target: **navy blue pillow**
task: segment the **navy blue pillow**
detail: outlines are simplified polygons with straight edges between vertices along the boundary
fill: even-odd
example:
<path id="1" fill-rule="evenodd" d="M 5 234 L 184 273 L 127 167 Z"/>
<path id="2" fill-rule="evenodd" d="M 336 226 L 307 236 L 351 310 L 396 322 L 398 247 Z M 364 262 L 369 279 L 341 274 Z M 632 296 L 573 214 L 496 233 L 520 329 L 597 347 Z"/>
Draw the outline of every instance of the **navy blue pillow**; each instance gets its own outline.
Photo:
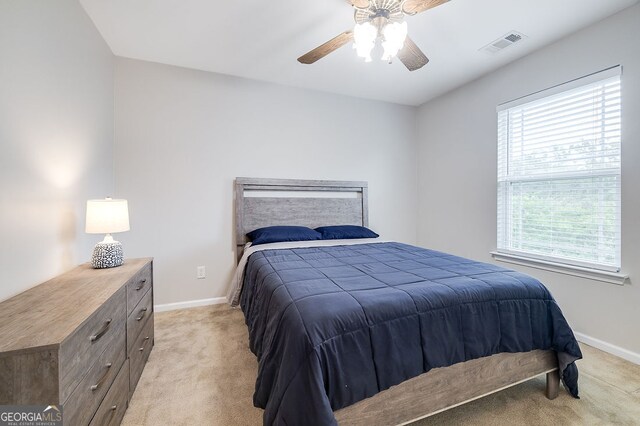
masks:
<path id="1" fill-rule="evenodd" d="M 310 228 L 299 226 L 272 226 L 270 227 L 261 228 L 250 232 L 246 235 L 252 240 L 252 245 L 256 245 L 269 243 L 289 241 L 300 241 L 319 240 L 323 238 L 320 233 Z"/>
<path id="2" fill-rule="evenodd" d="M 366 227 L 350 225 L 342 225 L 340 226 L 331 226 L 319 227 L 314 230 L 318 232 L 322 235 L 322 239 L 348 239 L 371 238 L 376 238 L 380 236 Z"/>

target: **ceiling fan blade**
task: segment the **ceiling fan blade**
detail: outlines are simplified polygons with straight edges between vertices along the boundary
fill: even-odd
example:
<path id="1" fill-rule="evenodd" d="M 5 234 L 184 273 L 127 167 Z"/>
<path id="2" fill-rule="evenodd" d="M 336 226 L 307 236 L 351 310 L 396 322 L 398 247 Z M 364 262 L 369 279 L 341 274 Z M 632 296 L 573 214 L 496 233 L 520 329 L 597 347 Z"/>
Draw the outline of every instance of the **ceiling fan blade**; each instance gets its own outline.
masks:
<path id="1" fill-rule="evenodd" d="M 299 58 L 298 59 L 299 62 L 305 64 L 311 64 L 329 54 L 353 40 L 353 31 L 346 31 L 336 37 L 312 50 Z"/>
<path id="2" fill-rule="evenodd" d="M 406 14 L 413 15 L 441 5 L 448 2 L 450 0 L 406 0 L 403 4 L 403 10 Z"/>
<path id="3" fill-rule="evenodd" d="M 405 40 L 403 49 L 400 50 L 397 55 L 398 59 L 406 66 L 409 71 L 414 71 L 421 68 L 429 62 L 429 60 L 426 56 L 411 39 L 407 36 Z"/>
<path id="4" fill-rule="evenodd" d="M 347 0 L 351 5 L 357 8 L 367 8 L 369 5 L 369 0 Z"/>

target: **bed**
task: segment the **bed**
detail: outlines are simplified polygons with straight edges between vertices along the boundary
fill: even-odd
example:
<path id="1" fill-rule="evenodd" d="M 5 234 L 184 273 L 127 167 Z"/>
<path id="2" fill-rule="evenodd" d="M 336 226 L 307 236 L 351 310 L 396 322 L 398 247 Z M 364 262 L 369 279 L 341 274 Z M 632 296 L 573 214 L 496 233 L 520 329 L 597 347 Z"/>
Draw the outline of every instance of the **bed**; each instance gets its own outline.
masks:
<path id="1" fill-rule="evenodd" d="M 546 394 L 551 400 L 558 395 L 560 377 L 572 395 L 578 397 L 576 361 L 581 358 L 579 347 L 559 308 L 544 286 L 531 277 L 493 265 L 476 262 L 445 253 L 393 242 L 372 241 L 349 241 L 290 243 L 250 247 L 245 254 L 248 232 L 261 227 L 279 225 L 299 225 L 313 228 L 328 225 L 368 225 L 368 183 L 364 182 L 282 180 L 237 178 L 235 185 L 236 251 L 239 265 L 229 299 L 241 304 L 249 330 L 251 350 L 258 356 L 259 367 L 254 404 L 265 409 L 264 424 L 347 425 L 406 424 L 544 374 L 547 378 Z"/>

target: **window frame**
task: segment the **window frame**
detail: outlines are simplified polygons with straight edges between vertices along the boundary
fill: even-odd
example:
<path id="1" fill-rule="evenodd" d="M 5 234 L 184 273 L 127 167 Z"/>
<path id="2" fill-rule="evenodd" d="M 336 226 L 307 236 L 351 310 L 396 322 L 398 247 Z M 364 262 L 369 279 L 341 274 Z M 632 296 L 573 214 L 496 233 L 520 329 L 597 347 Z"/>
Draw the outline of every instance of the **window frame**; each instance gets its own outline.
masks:
<path id="1" fill-rule="evenodd" d="M 566 273 L 618 284 L 622 284 L 628 279 L 627 275 L 621 273 L 622 263 L 622 237 L 621 232 L 622 224 L 621 217 L 622 201 L 621 184 L 622 172 L 621 161 L 616 169 L 595 174 L 588 171 L 584 172 L 578 171 L 566 173 L 568 178 L 578 178 L 581 173 L 586 177 L 605 176 L 609 171 L 609 176 L 616 176 L 619 180 L 617 184 L 619 189 L 619 202 L 616 208 L 618 235 L 616 250 L 616 257 L 614 266 L 592 262 L 545 255 L 524 250 L 513 250 L 501 246 L 504 241 L 510 240 L 510 224 L 511 216 L 509 212 L 512 198 L 508 193 L 502 194 L 502 198 L 506 205 L 500 206 L 501 194 L 497 193 L 497 250 L 491 253 L 496 260 L 525 265 L 553 271 Z M 497 107 L 498 141 L 498 162 L 497 191 L 509 191 L 511 185 L 503 185 L 505 181 L 500 173 L 501 167 L 509 167 L 509 158 L 501 159 L 501 139 L 500 131 L 504 125 L 501 121 L 501 113 L 508 110 L 543 99 L 552 98 L 563 93 L 608 80 L 616 77 L 620 78 L 620 92 L 622 92 L 622 69 L 621 65 L 616 66 L 530 94 L 502 104 Z M 534 178 L 523 176 L 509 179 L 505 182 L 527 181 Z M 540 180 L 562 180 L 558 175 L 547 179 L 541 176 Z M 622 155 L 622 133 L 620 139 L 620 155 Z M 506 140 L 506 149 L 510 148 L 510 141 Z M 511 243 L 505 245 L 511 248 Z"/>

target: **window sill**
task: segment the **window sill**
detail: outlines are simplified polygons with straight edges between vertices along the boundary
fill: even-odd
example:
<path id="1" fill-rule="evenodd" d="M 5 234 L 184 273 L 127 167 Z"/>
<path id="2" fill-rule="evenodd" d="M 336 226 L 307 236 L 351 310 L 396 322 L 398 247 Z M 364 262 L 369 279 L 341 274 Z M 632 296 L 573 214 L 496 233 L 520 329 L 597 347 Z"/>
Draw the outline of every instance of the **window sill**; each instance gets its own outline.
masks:
<path id="1" fill-rule="evenodd" d="M 490 253 L 494 259 L 498 261 L 525 266 L 568 275 L 609 283 L 623 286 L 630 277 L 625 274 L 575 266 L 563 264 L 542 260 L 534 259 L 522 256 L 494 251 Z"/>

